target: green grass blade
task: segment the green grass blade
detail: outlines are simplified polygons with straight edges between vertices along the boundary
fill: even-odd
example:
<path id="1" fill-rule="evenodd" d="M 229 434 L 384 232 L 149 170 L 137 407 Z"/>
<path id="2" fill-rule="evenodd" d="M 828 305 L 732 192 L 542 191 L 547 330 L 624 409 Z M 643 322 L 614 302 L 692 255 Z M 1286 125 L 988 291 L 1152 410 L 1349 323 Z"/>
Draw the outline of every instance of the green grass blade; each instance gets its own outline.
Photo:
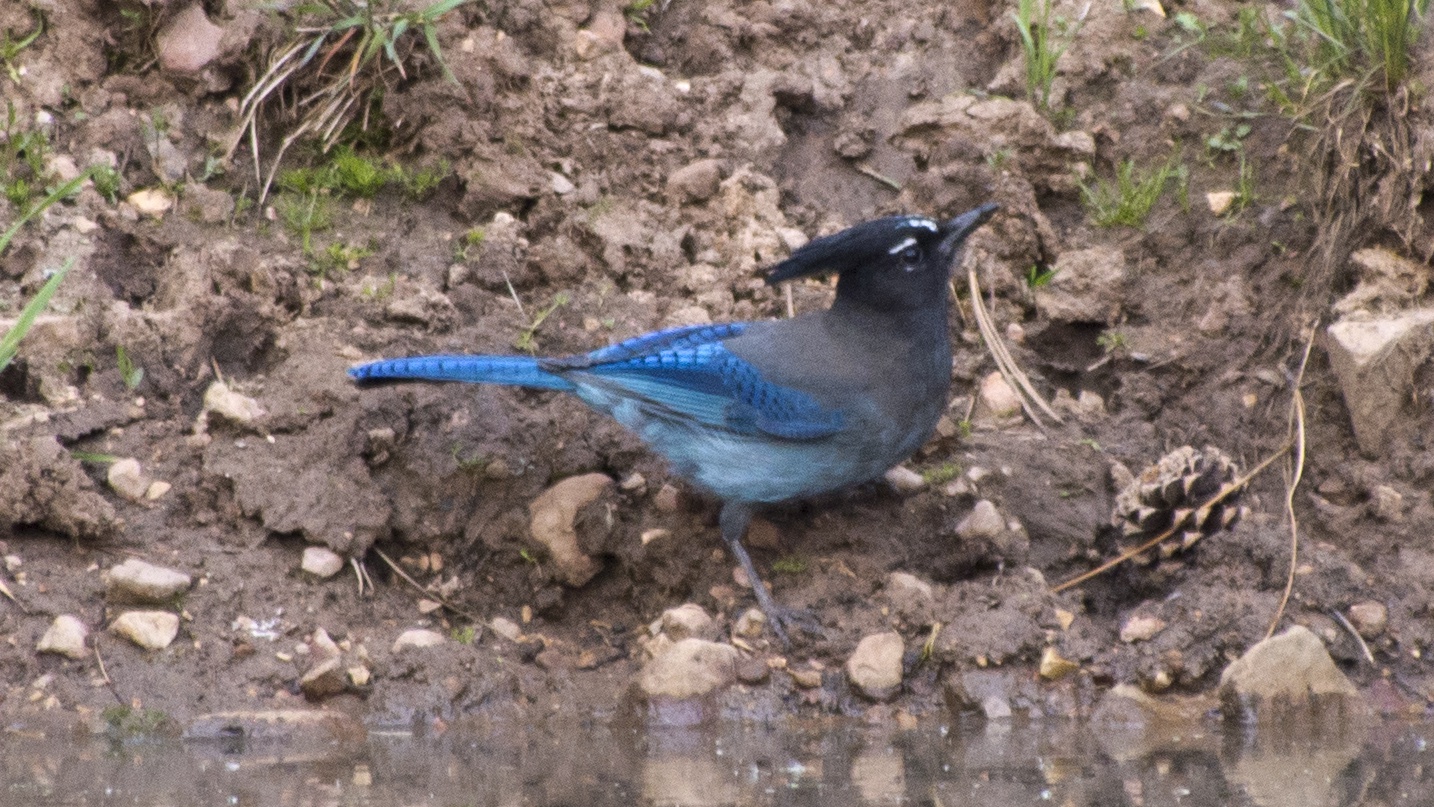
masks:
<path id="1" fill-rule="evenodd" d="M 7 367 L 17 353 L 20 342 L 28 332 L 38 317 L 48 305 L 51 298 L 74 264 L 74 258 L 71 258 L 57 271 L 46 282 L 22 311 L 18 320 L 0 339 L 0 372 Z"/>
<path id="2" fill-rule="evenodd" d="M 91 167 L 75 178 L 55 189 L 49 195 L 19 217 L 17 221 L 0 237 L 0 254 L 4 253 L 15 236 L 23 225 L 55 203 L 69 197 L 79 191 L 84 182 L 90 178 L 95 168 Z"/>

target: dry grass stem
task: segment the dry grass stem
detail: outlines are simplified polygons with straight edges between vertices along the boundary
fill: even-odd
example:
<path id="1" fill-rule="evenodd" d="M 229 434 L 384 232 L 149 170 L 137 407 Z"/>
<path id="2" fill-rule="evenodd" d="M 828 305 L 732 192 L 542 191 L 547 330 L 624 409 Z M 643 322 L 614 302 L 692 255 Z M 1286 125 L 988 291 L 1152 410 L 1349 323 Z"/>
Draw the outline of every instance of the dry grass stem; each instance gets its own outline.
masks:
<path id="1" fill-rule="evenodd" d="M 1008 351 L 981 298 L 981 288 L 974 268 L 967 271 L 973 314 L 983 339 L 999 371 L 1021 400 L 1022 407 L 1028 417 L 1044 432 L 1047 427 L 1036 411 L 1037 407 L 1056 423 L 1063 422 L 1034 387 L 1029 378 L 1020 368 Z"/>
<path id="2" fill-rule="evenodd" d="M 1288 444 L 1293 444 L 1294 453 L 1286 487 L 1285 506 L 1290 532 L 1290 558 L 1286 583 L 1279 605 L 1267 631 L 1266 638 L 1272 637 L 1282 618 L 1293 588 L 1296 572 L 1299 546 L 1298 531 L 1298 522 L 1294 508 L 1294 497 L 1303 475 L 1306 453 L 1305 407 L 1301 387 L 1318 325 L 1317 321 L 1311 325 L 1299 366 L 1292 380 L 1292 394 L 1289 418 L 1290 435 Z"/>

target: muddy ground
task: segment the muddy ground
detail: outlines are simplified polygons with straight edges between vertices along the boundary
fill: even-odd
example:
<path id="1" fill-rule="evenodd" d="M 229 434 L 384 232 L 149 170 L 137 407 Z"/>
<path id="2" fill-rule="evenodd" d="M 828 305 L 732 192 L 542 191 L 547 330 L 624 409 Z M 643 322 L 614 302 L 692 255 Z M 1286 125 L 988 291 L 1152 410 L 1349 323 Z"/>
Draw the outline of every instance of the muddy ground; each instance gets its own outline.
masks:
<path id="1" fill-rule="evenodd" d="M 1262 62 L 1218 43 L 1236 27 L 1237 3 L 1196 1 L 1157 13 L 1093 5 L 1060 64 L 1048 111 L 1027 100 L 1018 37 L 1006 3 L 674 1 L 632 11 L 607 2 L 524 0 L 462 6 L 436 25 L 451 82 L 415 38 L 406 71 L 376 104 L 359 152 L 446 177 L 427 194 L 389 187 L 368 202 L 334 191 L 310 245 L 285 221 L 282 192 L 255 205 L 260 186 L 247 140 L 224 162 L 244 93 L 287 37 L 286 19 L 239 0 L 205 4 L 224 35 L 197 71 L 181 71 L 168 36 L 179 6 L 40 0 L 0 7 L 0 29 L 46 28 L 0 80 L 20 130 L 47 134 L 50 175 L 109 161 L 123 178 L 112 202 L 92 185 L 25 226 L 0 261 L 0 317 L 11 318 L 65 259 L 75 266 L 0 382 L 0 525 L 10 597 L 0 603 L 0 709 L 9 719 L 50 713 L 94 722 L 116 703 L 185 721 L 206 713 L 326 703 L 377 723 L 570 711 L 626 714 L 654 619 L 688 601 L 714 615 L 722 638 L 752 603 L 718 537 L 714 506 L 613 423 L 556 393 L 434 386 L 356 390 L 344 370 L 361 359 L 424 352 L 578 352 L 670 324 L 785 316 L 787 302 L 761 272 L 805 239 L 884 213 L 954 214 L 991 200 L 1003 209 L 966 250 L 1014 356 L 1063 418 L 1045 427 L 971 402 L 995 364 L 978 336 L 962 270 L 951 408 L 940 432 L 907 464 L 926 484 L 899 492 L 884 484 L 772 509 L 750 542 L 780 600 L 812 611 L 827 631 L 784 650 L 762 635 L 743 637 L 742 683 L 718 695 L 719 710 L 767 719 L 798 711 L 928 715 L 980 704 L 972 682 L 1008 689 L 1017 705 L 1080 712 L 1098 690 L 1127 682 L 1158 692 L 1208 692 L 1228 662 L 1266 634 L 1291 568 L 1283 459 L 1252 481 L 1239 524 L 1154 565 L 1130 565 L 1058 595 L 1049 588 L 1111 556 L 1112 464 L 1138 472 L 1178 446 L 1217 446 L 1247 470 L 1285 445 L 1293 379 L 1312 323 L 1355 283 L 1344 257 L 1357 247 L 1410 248 L 1377 222 L 1332 246 L 1322 243 L 1313 138 L 1267 101 Z M 1433 643 L 1428 367 L 1420 367 L 1384 450 L 1361 454 L 1325 351 L 1316 343 L 1303 379 L 1309 454 L 1293 501 L 1302 536 L 1293 592 L 1280 623 L 1310 625 L 1353 681 L 1417 711 L 1434 692 L 1422 652 Z M 575 586 L 531 538 L 529 504 L 558 480 L 595 471 L 618 481 L 578 533 L 597 574 Z M 105 629 L 127 607 L 106 594 L 105 571 L 133 557 L 194 576 L 192 588 L 154 608 L 181 615 L 178 637 L 164 650 L 144 650 Z M 1184 167 L 1142 226 L 1096 226 L 1081 200 L 1081 177 L 1113 178 L 1122 160 L 1152 167 L 1170 159 Z M 893 629 L 906 641 L 905 678 L 891 705 L 873 705 L 838 674 L 861 637 Z M 308 544 L 363 560 L 375 588 L 363 592 L 349 569 L 323 580 L 298 569 Z M 333 690 L 304 690 L 320 627 L 339 645 L 346 671 Z M 59 614 L 73 614 L 92 631 L 80 659 L 35 650 Z M 218 380 L 261 408 L 245 418 L 206 413 L 205 395 Z M 1254 174 L 1248 205 L 1216 216 L 1206 194 L 1239 188 L 1241 152 Z M 956 529 L 981 499 L 992 503 L 1008 527 L 963 540 Z M 290 125 L 272 106 L 257 123 L 264 170 Z M 116 457 L 139 460 L 141 485 L 130 499 L 107 482 Z M 1048 647 L 1079 668 L 1056 684 L 1031 678 Z M 394 638 L 417 626 L 441 632 L 442 646 L 395 652 Z M 812 280 L 792 290 L 797 311 L 826 305 L 832 286 Z M 285 156 L 294 167 L 328 160 L 301 142 Z M 1341 620 L 1355 605 L 1373 663 Z M 158 188 L 178 197 L 164 212 L 134 193 Z M 915 574 L 932 592 L 893 583 L 892 572 Z M 0 224 L 15 221 L 17 205 L 0 201 Z M 118 346 L 144 374 L 121 371 Z M 379 552 L 428 591 L 404 583 Z"/>

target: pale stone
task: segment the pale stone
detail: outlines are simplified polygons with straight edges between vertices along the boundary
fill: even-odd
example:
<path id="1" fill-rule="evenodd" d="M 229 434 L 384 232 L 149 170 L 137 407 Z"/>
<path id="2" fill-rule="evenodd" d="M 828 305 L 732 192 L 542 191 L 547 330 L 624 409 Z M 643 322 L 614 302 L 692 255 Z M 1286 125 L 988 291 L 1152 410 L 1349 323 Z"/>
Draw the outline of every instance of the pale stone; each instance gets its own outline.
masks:
<path id="1" fill-rule="evenodd" d="M 521 637 L 523 632 L 521 626 L 512 620 L 500 616 L 490 619 L 489 626 L 495 634 L 510 641 L 517 642 Z"/>
<path id="2" fill-rule="evenodd" d="M 1009 384 L 1000 372 L 993 371 L 981 380 L 978 399 L 984 411 L 998 418 L 1010 417 L 1019 414 L 1022 408 L 1021 398 Z"/>
<path id="3" fill-rule="evenodd" d="M 324 579 L 331 578 L 342 570 L 345 564 L 344 558 L 326 547 L 318 546 L 307 546 L 302 554 L 301 569 L 305 572 Z"/>
<path id="4" fill-rule="evenodd" d="M 1336 696 L 1357 697 L 1358 691 L 1337 667 L 1319 638 L 1307 628 L 1297 625 L 1281 634 L 1258 643 L 1223 670 L 1219 692 L 1228 705 L 1241 710 L 1253 708 L 1257 713 L 1264 704 L 1275 704 L 1277 699 L 1285 705 L 1306 703 L 1311 696 Z"/>
<path id="5" fill-rule="evenodd" d="M 125 498 L 134 501 L 142 501 L 153 480 L 144 475 L 140 463 L 131 457 L 112 462 L 107 472 L 106 479 L 111 488 Z"/>
<path id="6" fill-rule="evenodd" d="M 88 627 L 77 617 L 65 613 L 56 617 L 37 644 L 37 651 L 54 653 L 78 660 L 86 657 L 89 651 L 86 642 L 89 631 Z"/>
<path id="7" fill-rule="evenodd" d="M 679 203 L 699 203 L 709 199 L 717 194 L 721 180 L 720 161 L 713 159 L 702 159 L 680 168 L 669 175 L 667 182 L 667 195 L 673 200 Z"/>
<path id="8" fill-rule="evenodd" d="M 855 687 L 872 700 L 884 701 L 895 695 L 902 681 L 902 661 L 905 650 L 904 639 L 894 631 L 866 636 L 860 641 L 845 665 L 846 672 Z"/>
<path id="9" fill-rule="evenodd" d="M 173 207 L 175 200 L 172 194 L 161 188 L 155 189 L 143 189 L 133 193 L 125 199 L 135 210 L 144 215 L 160 218 Z"/>
<path id="10" fill-rule="evenodd" d="M 1034 291 L 1038 308 L 1051 320 L 1061 322 L 1107 323 L 1116 320 L 1123 308 L 1124 283 L 1126 276 L 1126 257 L 1119 249 L 1101 246 L 1082 250 L 1074 250 L 1063 253 L 1053 268 L 1054 273 L 1049 282 Z"/>
<path id="11" fill-rule="evenodd" d="M 956 532 L 959 537 L 966 540 L 979 539 L 993 539 L 1001 536 L 1006 529 L 1006 523 L 994 504 L 990 500 L 981 499 L 973 506 L 972 511 L 956 526 Z"/>
<path id="12" fill-rule="evenodd" d="M 110 626 L 109 630 L 145 649 L 158 650 L 168 647 L 177 636 L 180 620 L 177 614 L 161 611 L 128 611 L 119 615 Z"/>
<path id="13" fill-rule="evenodd" d="M 1047 647 L 1044 651 L 1038 667 L 1038 673 L 1041 678 L 1048 680 L 1058 680 L 1078 670 L 1079 664 L 1062 656 L 1054 647 Z"/>
<path id="14" fill-rule="evenodd" d="M 701 606 L 694 603 L 688 603 L 666 610 L 660 618 L 661 630 L 676 642 L 688 638 L 712 638 L 716 631 L 716 625 L 713 619 Z"/>
<path id="15" fill-rule="evenodd" d="M 441 633 L 428 629 L 410 629 L 400 634 L 394 642 L 392 650 L 395 654 L 414 648 L 424 648 L 442 645 L 446 642 L 446 637 Z"/>
<path id="16" fill-rule="evenodd" d="M 1123 642 L 1130 643 L 1141 641 L 1147 641 L 1155 636 L 1165 629 L 1166 623 L 1157 617 L 1145 615 L 1136 615 L 1129 618 L 1121 628 L 1120 637 Z"/>
<path id="17" fill-rule="evenodd" d="M 1359 448 L 1368 455 L 1375 456 L 1382 452 L 1389 427 L 1399 415 L 1412 387 L 1414 370 L 1427 360 L 1434 345 L 1434 308 L 1422 308 L 1375 319 L 1345 319 L 1328 326 L 1325 343 L 1331 366 L 1339 382 Z"/>
<path id="18" fill-rule="evenodd" d="M 1218 216 L 1224 216 L 1232 207 L 1237 197 L 1236 193 L 1229 191 L 1216 191 L 1206 193 L 1207 205 L 1213 215 Z"/>
<path id="19" fill-rule="evenodd" d="M 562 480 L 538 496 L 530 505 L 530 532 L 533 540 L 547 550 L 564 583 L 570 586 L 582 586 L 600 571 L 602 565 L 582 552 L 578 544 L 575 522 L 579 512 L 614 486 L 613 480 L 605 474 L 591 473 Z"/>
<path id="20" fill-rule="evenodd" d="M 1348 610 L 1348 618 L 1362 637 L 1366 639 L 1376 638 L 1384 632 L 1388 624 L 1388 612 L 1386 607 L 1381 603 L 1373 601 L 1364 601 L 1350 606 Z"/>
<path id="21" fill-rule="evenodd" d="M 647 663 L 639 674 L 637 682 L 641 692 L 650 698 L 659 697 L 682 699 L 702 696 L 731 685 L 736 679 L 736 667 L 739 656 L 737 649 L 733 646 L 697 638 L 687 638 L 675 643 Z"/>
<path id="22" fill-rule="evenodd" d="M 213 414 L 240 425 L 249 425 L 263 416 L 266 412 L 255 399 L 232 390 L 222 381 L 215 381 L 207 388 L 203 401 L 204 412 Z"/>
<path id="23" fill-rule="evenodd" d="M 925 488 L 927 484 L 925 478 L 919 473 L 904 466 L 894 466 L 887 471 L 884 476 L 886 482 L 896 491 L 902 493 L 915 493 Z"/>
<path id="24" fill-rule="evenodd" d="M 112 601 L 157 603 L 168 601 L 188 590 L 192 583 L 192 577 L 182 572 L 148 563 L 142 560 L 131 558 L 112 568 L 105 575 L 107 597 Z"/>

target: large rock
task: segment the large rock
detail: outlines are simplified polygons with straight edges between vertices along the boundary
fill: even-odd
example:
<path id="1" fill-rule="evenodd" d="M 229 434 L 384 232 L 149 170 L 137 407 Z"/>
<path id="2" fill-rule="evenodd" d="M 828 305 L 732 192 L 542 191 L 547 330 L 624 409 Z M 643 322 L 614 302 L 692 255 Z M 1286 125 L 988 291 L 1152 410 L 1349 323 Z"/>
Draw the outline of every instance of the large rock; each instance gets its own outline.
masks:
<path id="1" fill-rule="evenodd" d="M 611 478 L 602 473 L 591 473 L 564 479 L 539 495 L 530 505 L 530 529 L 533 540 L 545 548 L 552 559 L 564 583 L 576 587 L 586 584 L 601 568 L 600 564 L 581 550 L 578 543 L 577 524 L 580 512 L 612 489 L 615 484 Z"/>
<path id="2" fill-rule="evenodd" d="M 1259 642 L 1225 669 L 1221 677 L 1220 696 L 1228 718 L 1267 719 L 1275 714 L 1286 715 L 1293 710 L 1297 713 L 1313 708 L 1316 701 L 1336 700 L 1357 703 L 1358 691 L 1336 666 L 1325 647 L 1314 633 L 1302 626 L 1295 626 L 1281 634 Z"/>
<path id="3" fill-rule="evenodd" d="M 1327 328 L 1325 343 L 1331 365 L 1339 381 L 1359 447 L 1367 455 L 1376 456 L 1383 450 L 1389 427 L 1399 414 L 1412 386 L 1414 370 L 1427 360 L 1434 345 L 1434 308 L 1423 308 L 1383 317 L 1340 320 Z"/>
<path id="4" fill-rule="evenodd" d="M 638 676 L 637 685 L 640 692 L 648 698 L 686 699 L 703 696 L 729 686 L 736 681 L 736 671 L 739 655 L 737 649 L 730 645 L 694 638 L 687 638 L 676 642 L 647 663 Z"/>

